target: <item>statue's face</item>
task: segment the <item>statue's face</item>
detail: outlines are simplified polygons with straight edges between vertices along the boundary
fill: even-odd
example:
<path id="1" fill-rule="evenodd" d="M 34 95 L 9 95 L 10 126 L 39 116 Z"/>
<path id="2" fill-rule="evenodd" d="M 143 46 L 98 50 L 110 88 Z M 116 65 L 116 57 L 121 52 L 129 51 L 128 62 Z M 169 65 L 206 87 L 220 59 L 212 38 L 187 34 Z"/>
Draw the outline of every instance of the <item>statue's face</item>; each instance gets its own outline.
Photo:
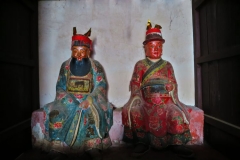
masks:
<path id="1" fill-rule="evenodd" d="M 83 60 L 81 59 L 84 58 L 88 58 L 90 55 L 90 49 L 88 47 L 84 46 L 73 46 L 72 49 L 72 57 L 77 59 L 79 61 Z"/>
<path id="2" fill-rule="evenodd" d="M 162 55 L 162 51 L 163 43 L 162 41 L 152 41 L 148 42 L 144 47 L 145 49 L 145 53 L 146 57 L 150 58 L 151 59 L 160 59 Z"/>

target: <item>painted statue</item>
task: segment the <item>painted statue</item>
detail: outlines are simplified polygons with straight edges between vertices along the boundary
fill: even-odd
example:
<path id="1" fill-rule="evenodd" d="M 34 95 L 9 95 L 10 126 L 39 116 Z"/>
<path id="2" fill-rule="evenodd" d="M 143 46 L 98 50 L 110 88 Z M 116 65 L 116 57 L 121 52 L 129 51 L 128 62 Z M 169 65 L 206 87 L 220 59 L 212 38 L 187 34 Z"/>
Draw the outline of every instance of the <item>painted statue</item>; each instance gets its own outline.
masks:
<path id="1" fill-rule="evenodd" d="M 100 160 L 100 151 L 111 146 L 111 141 L 109 135 L 109 131 L 113 123 L 113 105 L 107 101 L 107 91 L 108 87 L 103 67 L 99 62 L 89 57 L 92 50 L 92 41 L 88 38 L 91 34 L 91 29 L 83 35 L 77 33 L 75 26 L 73 32 L 71 48 L 72 53 L 69 59 L 62 63 L 56 85 L 56 96 L 54 101 L 44 106 L 43 109 L 46 113 L 45 128 L 46 129 L 44 137 L 45 142 L 43 149 L 48 150 L 52 150 L 63 153 L 70 154 L 79 154 L 86 151 L 91 155 L 99 158 Z"/>
<path id="2" fill-rule="evenodd" d="M 174 75 L 174 71 L 171 63 L 161 58 L 163 49 L 163 45 L 165 41 L 162 37 L 161 30 L 161 26 L 156 24 L 154 28 L 149 20 L 148 22 L 145 41 L 143 43 L 146 57 L 136 63 L 134 69 L 130 83 L 131 96 L 127 103 L 123 106 L 122 115 L 122 119 L 124 127 L 124 132 L 123 141 L 129 143 L 133 143 L 135 147 L 131 155 L 134 157 L 140 156 L 146 153 L 150 148 L 163 149 L 169 146 L 174 152 L 184 157 L 193 157 L 193 152 L 184 146 L 187 142 L 191 140 L 191 136 L 189 128 L 189 115 L 184 104 L 179 101 L 178 94 L 177 82 Z"/>

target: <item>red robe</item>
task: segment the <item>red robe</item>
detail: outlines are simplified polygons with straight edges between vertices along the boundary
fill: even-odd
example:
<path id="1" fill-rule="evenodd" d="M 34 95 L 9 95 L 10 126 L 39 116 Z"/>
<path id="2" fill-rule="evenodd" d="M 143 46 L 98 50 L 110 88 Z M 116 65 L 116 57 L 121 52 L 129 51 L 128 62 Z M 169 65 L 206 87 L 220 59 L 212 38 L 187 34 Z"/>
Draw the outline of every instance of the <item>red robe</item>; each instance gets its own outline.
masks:
<path id="1" fill-rule="evenodd" d="M 185 144 L 191 140 L 191 136 L 189 128 L 189 115 L 185 108 L 185 105 L 179 101 L 177 93 L 177 83 L 174 75 L 174 71 L 172 66 L 169 62 L 162 59 L 154 63 L 147 59 L 143 59 L 136 63 L 130 84 L 131 96 L 128 102 L 124 106 L 122 112 L 122 119 L 124 127 L 124 134 L 123 141 L 128 142 L 139 143 L 143 143 L 151 146 L 155 148 L 161 148 L 165 147 L 169 145 L 178 145 Z M 166 88 L 169 84 L 173 86 L 173 90 L 169 92 Z"/>

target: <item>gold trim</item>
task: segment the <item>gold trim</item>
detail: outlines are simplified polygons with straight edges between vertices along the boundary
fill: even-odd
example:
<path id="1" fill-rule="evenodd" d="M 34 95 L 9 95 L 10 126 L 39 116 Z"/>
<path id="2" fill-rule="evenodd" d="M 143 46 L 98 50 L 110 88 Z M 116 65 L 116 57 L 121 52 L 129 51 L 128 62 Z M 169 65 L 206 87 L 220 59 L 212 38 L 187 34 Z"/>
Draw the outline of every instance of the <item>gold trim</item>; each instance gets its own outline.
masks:
<path id="1" fill-rule="evenodd" d="M 175 85 L 173 83 L 173 87 L 172 91 L 169 92 L 170 95 L 174 103 L 177 104 L 177 103 L 173 95 L 173 93 L 175 89 Z"/>
<path id="2" fill-rule="evenodd" d="M 173 83 L 173 90 L 168 93 L 170 94 L 172 99 L 175 104 L 179 107 L 183 117 L 184 123 L 189 124 L 190 124 L 186 117 L 185 113 L 183 112 L 180 106 L 182 105 L 179 103 L 178 102 L 174 97 L 173 92 L 174 94 L 175 86 Z"/>
<path id="3" fill-rule="evenodd" d="M 97 110 L 93 104 L 93 102 L 91 101 L 93 101 L 91 97 L 88 97 L 87 99 L 89 102 L 90 103 L 89 106 L 93 115 L 95 122 L 96 129 L 98 134 L 101 139 L 102 137 L 102 135 L 101 137 L 99 129 L 100 123 L 100 121 L 99 116 Z"/>
<path id="4" fill-rule="evenodd" d="M 79 128 L 80 121 L 82 112 L 82 111 L 81 109 L 79 116 L 76 129 L 75 130 L 74 136 L 72 141 L 70 145 L 71 147 L 73 145 L 76 139 L 78 130 Z"/>
<path id="5" fill-rule="evenodd" d="M 130 130 L 131 128 L 131 124 L 130 113 L 133 102 L 137 99 L 140 99 L 141 102 L 141 100 L 139 96 L 135 96 L 131 102 L 131 103 L 128 110 L 128 114 L 129 126 Z"/>

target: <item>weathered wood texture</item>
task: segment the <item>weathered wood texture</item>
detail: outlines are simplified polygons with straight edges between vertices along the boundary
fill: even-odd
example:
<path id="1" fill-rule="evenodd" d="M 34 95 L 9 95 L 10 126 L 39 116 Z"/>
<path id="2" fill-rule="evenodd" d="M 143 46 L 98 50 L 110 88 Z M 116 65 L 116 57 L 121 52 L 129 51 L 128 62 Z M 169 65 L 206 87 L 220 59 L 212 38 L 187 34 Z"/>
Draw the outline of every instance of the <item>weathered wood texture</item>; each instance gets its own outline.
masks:
<path id="1" fill-rule="evenodd" d="M 1 21 L 0 30 L 0 62 L 1 74 L 0 78 L 1 82 L 1 105 L 0 128 L 0 133 L 1 153 L 3 157 L 8 156 L 8 159 L 13 159 L 27 149 L 31 148 L 31 139 L 30 120 L 32 111 L 33 111 L 39 108 L 39 94 L 38 75 L 39 71 L 38 62 L 38 1 L 22 0 L 14 0 L 10 1 L 0 1 L 0 23 Z"/>
<path id="2" fill-rule="evenodd" d="M 196 105 L 203 109 L 205 116 L 204 138 L 211 144 L 215 144 L 218 148 L 225 148 L 228 146 L 240 147 L 240 85 L 238 84 L 240 81 L 240 71 L 239 73 L 240 64 L 240 1 L 236 0 L 193 0 L 192 2 L 194 38 L 194 53 L 196 94 Z"/>

